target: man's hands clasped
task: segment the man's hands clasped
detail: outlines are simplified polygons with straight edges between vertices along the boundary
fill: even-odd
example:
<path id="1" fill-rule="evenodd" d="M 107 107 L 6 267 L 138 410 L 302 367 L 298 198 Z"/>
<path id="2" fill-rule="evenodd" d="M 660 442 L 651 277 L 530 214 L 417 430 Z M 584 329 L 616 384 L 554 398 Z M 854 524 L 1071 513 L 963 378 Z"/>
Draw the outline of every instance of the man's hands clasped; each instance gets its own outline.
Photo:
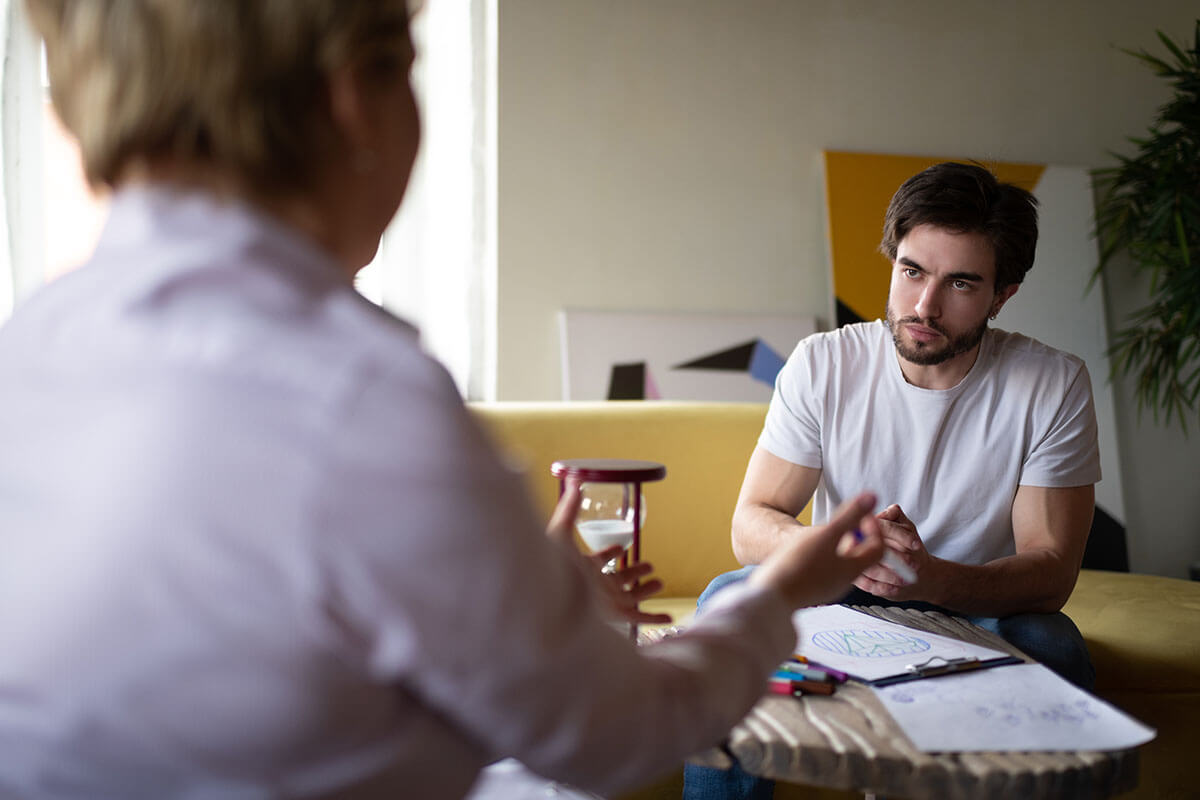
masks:
<path id="1" fill-rule="evenodd" d="M 917 576 L 917 581 L 910 583 L 898 575 L 884 563 L 878 563 L 866 569 L 853 581 L 856 587 L 877 596 L 893 600 L 930 600 L 924 594 L 930 583 L 928 577 L 935 559 L 926 549 L 914 523 L 907 517 L 899 505 L 892 503 L 876 515 L 885 547 Z"/>

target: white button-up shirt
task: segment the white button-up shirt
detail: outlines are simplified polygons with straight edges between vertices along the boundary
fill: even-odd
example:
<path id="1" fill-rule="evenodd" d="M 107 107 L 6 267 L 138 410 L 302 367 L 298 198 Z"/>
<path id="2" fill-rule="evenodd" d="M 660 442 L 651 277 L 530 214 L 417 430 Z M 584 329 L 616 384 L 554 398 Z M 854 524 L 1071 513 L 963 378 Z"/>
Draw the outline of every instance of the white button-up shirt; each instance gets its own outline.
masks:
<path id="1" fill-rule="evenodd" d="M 745 588 L 732 590 L 684 636 L 636 649 L 608 624 L 576 557 L 546 540 L 519 477 L 503 466 L 441 367 L 421 351 L 415 330 L 361 299 L 325 254 L 294 232 L 241 205 L 159 188 L 121 191 L 93 260 L 28 301 L 0 332 L 0 796 L 49 798 L 460 797 L 484 764 L 510 755 L 549 777 L 602 792 L 627 787 L 718 740 L 763 691 L 763 678 L 794 642 L 787 612 L 778 596 Z"/>

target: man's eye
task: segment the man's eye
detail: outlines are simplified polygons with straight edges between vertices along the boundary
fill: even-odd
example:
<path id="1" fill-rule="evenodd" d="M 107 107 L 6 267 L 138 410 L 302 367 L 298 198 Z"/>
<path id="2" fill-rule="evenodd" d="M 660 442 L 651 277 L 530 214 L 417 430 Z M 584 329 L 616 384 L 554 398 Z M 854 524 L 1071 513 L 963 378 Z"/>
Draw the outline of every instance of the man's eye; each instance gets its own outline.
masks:
<path id="1" fill-rule="evenodd" d="M 919 270 L 909 267 L 903 270 L 903 274 L 910 278 L 915 278 L 919 276 Z"/>

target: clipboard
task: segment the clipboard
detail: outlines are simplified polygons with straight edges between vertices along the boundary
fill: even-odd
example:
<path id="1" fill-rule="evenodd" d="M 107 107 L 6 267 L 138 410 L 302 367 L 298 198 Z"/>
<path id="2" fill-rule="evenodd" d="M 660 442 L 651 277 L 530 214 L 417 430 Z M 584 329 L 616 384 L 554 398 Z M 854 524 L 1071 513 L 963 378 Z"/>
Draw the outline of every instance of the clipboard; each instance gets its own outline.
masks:
<path id="1" fill-rule="evenodd" d="M 916 680 L 982 668 L 1021 663 L 1021 657 L 1012 658 L 1011 652 L 907 626 L 840 605 L 803 608 L 792 615 L 797 637 L 796 653 L 811 664 L 840 671 L 857 681 L 870 686 L 882 686 L 907 680 Z"/>
<path id="2" fill-rule="evenodd" d="M 904 672 L 864 682 L 873 687 L 882 687 L 895 684 L 1002 666 L 1025 663 L 1024 659 L 1017 656 L 1010 655 L 985 659 L 971 658 L 953 658 L 947 659 L 940 656 L 935 656 L 923 662 L 908 665 Z"/>

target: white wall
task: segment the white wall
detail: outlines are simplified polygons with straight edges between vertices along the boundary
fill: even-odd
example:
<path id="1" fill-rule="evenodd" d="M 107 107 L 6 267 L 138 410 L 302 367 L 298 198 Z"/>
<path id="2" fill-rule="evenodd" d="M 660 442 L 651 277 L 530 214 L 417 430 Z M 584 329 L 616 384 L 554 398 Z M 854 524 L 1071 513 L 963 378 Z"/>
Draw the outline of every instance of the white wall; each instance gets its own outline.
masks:
<path id="1" fill-rule="evenodd" d="M 1190 37 L 1197 12 L 1194 0 L 904 0 L 499 0 L 498 398 L 559 399 L 556 312 L 564 307 L 827 314 L 830 292 L 825 237 L 820 152 L 824 148 L 1097 166 L 1108 163 L 1107 150 L 1128 150 L 1124 137 L 1141 133 L 1167 94 L 1164 86 L 1119 47 L 1160 49 L 1153 30 Z M 1200 492 L 1167 491 L 1196 470 L 1179 435 L 1136 425 L 1126 391 L 1117 388 L 1133 568 L 1182 577 L 1190 560 L 1200 560 Z"/>

